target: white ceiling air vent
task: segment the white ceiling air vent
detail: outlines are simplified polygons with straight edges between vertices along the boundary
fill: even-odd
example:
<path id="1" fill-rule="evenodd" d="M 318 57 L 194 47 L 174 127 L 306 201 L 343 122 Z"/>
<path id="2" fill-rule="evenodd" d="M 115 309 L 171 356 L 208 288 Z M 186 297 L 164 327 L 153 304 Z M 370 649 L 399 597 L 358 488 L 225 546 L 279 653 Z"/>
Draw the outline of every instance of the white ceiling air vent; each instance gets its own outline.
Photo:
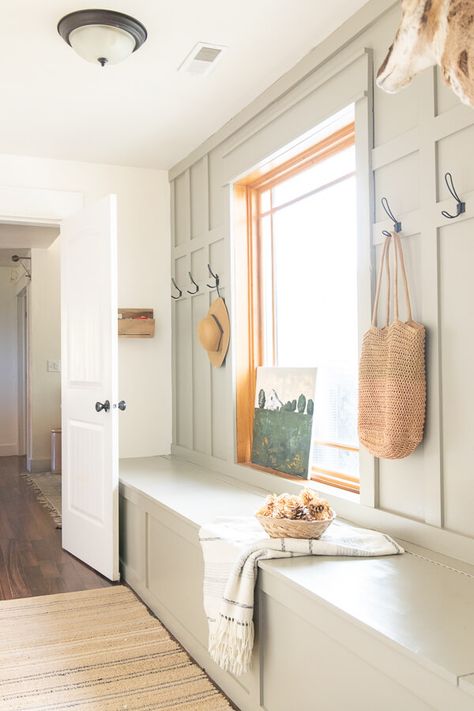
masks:
<path id="1" fill-rule="evenodd" d="M 215 66 L 222 56 L 226 47 L 207 43 L 198 42 L 193 48 L 179 67 L 179 71 L 183 71 L 198 76 L 203 76 L 209 73 Z"/>

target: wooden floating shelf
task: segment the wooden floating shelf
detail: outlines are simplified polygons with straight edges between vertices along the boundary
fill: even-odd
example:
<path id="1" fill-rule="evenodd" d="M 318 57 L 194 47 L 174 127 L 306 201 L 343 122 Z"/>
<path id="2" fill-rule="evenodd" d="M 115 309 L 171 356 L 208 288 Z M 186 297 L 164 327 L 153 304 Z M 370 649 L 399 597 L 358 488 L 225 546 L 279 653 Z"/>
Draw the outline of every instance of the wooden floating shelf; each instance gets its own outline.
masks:
<path id="1" fill-rule="evenodd" d="M 155 331 L 155 322 L 153 309 L 118 309 L 118 335 L 122 337 L 135 338 L 150 338 L 154 337 Z"/>

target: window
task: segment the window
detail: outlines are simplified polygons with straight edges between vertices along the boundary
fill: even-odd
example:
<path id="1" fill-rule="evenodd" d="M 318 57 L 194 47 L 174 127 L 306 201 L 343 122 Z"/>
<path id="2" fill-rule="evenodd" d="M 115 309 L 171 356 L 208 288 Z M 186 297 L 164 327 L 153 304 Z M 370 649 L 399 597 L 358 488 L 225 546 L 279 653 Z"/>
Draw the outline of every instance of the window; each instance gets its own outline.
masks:
<path id="1" fill-rule="evenodd" d="M 314 480 L 355 492 L 359 491 L 359 467 L 357 425 L 357 370 L 358 348 L 357 297 L 357 233 L 355 155 L 355 126 L 350 123 L 288 161 L 259 176 L 244 186 L 247 203 L 246 221 L 249 228 L 247 268 L 250 275 L 247 286 L 249 294 L 247 323 L 250 322 L 248 367 L 253 374 L 255 366 L 318 367 L 312 466 L 311 475 Z M 245 412 L 252 418 L 249 408 L 242 414 L 237 393 L 240 461 L 248 461 L 249 447 L 242 441 L 251 434 L 251 422 L 245 426 Z M 247 389 L 240 401 L 242 408 L 245 395 L 253 400 L 249 377 L 244 385 Z"/>

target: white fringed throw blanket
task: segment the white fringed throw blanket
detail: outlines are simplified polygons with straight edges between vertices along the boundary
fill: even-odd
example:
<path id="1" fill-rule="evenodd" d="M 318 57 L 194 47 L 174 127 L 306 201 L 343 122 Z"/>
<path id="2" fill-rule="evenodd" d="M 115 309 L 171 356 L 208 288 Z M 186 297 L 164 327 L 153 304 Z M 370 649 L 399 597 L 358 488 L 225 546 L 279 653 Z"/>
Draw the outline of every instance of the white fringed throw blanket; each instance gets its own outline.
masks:
<path id="1" fill-rule="evenodd" d="M 253 613 L 254 609 L 254 590 L 259 560 L 313 555 L 370 557 L 404 553 L 403 549 L 389 536 L 375 531 L 357 528 L 335 521 L 319 540 L 303 539 L 271 539 L 263 530 L 255 517 L 222 517 L 201 528 L 199 533 L 204 559 L 204 606 L 209 625 L 209 652 L 213 660 L 223 669 L 237 676 L 241 675 L 249 669 L 254 639 Z"/>

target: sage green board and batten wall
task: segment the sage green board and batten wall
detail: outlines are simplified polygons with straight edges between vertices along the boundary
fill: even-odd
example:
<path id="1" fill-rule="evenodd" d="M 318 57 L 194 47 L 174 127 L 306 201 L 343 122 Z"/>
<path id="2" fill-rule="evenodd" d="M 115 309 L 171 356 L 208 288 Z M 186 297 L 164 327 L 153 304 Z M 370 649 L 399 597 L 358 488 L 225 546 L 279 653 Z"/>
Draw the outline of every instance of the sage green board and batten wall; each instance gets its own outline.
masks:
<path id="1" fill-rule="evenodd" d="M 441 80 L 438 70 L 427 70 L 400 94 L 392 96 L 373 88 L 371 72 L 380 65 L 399 25 L 399 3 L 376 0 L 366 6 L 225 127 L 171 171 L 173 236 L 172 270 L 181 289 L 187 287 L 189 269 L 202 289 L 196 297 L 186 295 L 174 304 L 174 452 L 196 462 L 280 491 L 292 487 L 288 482 L 234 466 L 234 393 L 231 358 L 225 368 L 213 370 L 194 336 L 195 324 L 206 313 L 211 295 L 206 286 L 208 260 L 221 277 L 228 305 L 231 309 L 230 182 L 344 106 L 355 102 L 360 195 L 360 255 L 365 261 L 359 309 L 361 334 L 370 320 L 370 257 L 380 259 L 381 229 L 390 227 L 379 204 L 384 194 L 404 226 L 404 244 L 415 317 L 428 328 L 428 419 L 424 444 L 407 460 L 373 462 L 366 454 L 362 463 L 363 507 L 357 508 L 346 502 L 334 502 L 338 510 L 367 525 L 380 526 L 412 541 L 472 561 L 474 479 L 472 475 L 474 415 L 474 379 L 468 376 L 474 358 L 474 279 L 474 176 L 470 146 L 474 146 L 474 111 L 462 105 Z M 452 171 L 458 192 L 467 200 L 466 214 L 453 221 L 441 217 L 441 209 L 455 209 L 442 179 L 447 170 Z M 373 178 L 372 231 L 367 221 L 372 174 Z M 371 230 L 373 248 L 368 247 Z"/>

